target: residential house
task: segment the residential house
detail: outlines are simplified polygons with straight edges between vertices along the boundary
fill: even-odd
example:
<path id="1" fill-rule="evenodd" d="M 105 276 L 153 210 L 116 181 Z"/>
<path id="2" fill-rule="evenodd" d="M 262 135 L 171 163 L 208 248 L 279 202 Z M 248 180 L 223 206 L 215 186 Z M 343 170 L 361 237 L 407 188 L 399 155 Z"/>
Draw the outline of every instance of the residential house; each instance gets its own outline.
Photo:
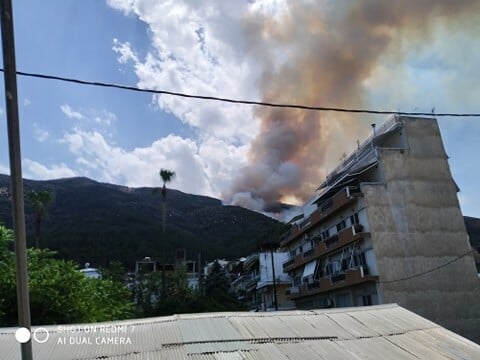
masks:
<path id="1" fill-rule="evenodd" d="M 282 263 L 287 259 L 288 254 L 284 252 L 260 252 L 248 256 L 243 263 L 243 273 L 232 281 L 232 286 L 233 292 L 237 294 L 237 298 L 242 301 L 248 306 L 250 310 L 259 311 L 287 310 L 294 308 L 294 303 L 286 297 L 285 291 L 290 286 L 291 280 L 289 276 L 282 271 Z"/>

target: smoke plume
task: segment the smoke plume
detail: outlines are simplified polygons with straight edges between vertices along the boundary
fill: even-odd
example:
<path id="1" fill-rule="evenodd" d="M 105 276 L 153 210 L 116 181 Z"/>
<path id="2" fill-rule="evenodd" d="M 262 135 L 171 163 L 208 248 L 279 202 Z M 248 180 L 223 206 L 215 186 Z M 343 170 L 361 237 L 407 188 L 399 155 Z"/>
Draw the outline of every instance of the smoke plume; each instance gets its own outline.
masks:
<path id="1" fill-rule="evenodd" d="M 473 0 L 448 0 L 386 1 L 382 0 L 346 1 L 304 1 L 292 0 L 287 2 L 285 10 L 272 17 L 251 12 L 245 19 L 245 27 L 252 51 L 262 64 L 264 71 L 260 82 L 262 101 L 343 107 L 368 107 L 368 94 L 364 84 L 384 58 L 400 63 L 409 49 L 404 44 L 427 44 L 433 24 L 452 27 L 452 31 L 462 27 L 462 19 L 478 9 L 480 2 Z M 328 166 L 331 170 L 338 161 L 341 154 L 354 148 L 356 139 L 361 139 L 367 135 L 370 119 L 330 113 L 285 109 L 258 107 L 255 114 L 261 122 L 260 132 L 251 145 L 248 165 L 241 170 L 229 193 L 223 195 L 237 204 L 255 209 L 266 209 L 280 201 L 300 203 L 306 200 L 324 178 Z"/>

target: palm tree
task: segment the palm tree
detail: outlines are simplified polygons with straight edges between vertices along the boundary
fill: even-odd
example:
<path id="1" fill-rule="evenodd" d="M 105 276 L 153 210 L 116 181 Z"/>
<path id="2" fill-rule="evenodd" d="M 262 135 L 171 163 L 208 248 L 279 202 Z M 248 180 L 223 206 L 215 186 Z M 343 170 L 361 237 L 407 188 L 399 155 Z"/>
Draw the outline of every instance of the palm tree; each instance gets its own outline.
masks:
<path id="1" fill-rule="evenodd" d="M 161 169 L 159 174 L 163 182 L 163 185 L 161 193 L 162 195 L 162 231 L 163 237 L 162 241 L 163 253 L 162 276 L 162 291 L 161 296 L 163 301 L 167 300 L 166 299 L 166 271 L 165 267 L 166 265 L 166 195 L 167 191 L 166 184 L 172 181 L 175 176 L 175 172 L 170 170 L 165 169 Z"/>
<path id="2" fill-rule="evenodd" d="M 40 233 L 41 225 L 43 218 L 46 214 L 48 205 L 50 204 L 53 198 L 53 194 L 49 191 L 43 190 L 35 191 L 33 190 L 28 192 L 28 200 L 35 210 L 36 214 L 35 225 L 35 248 L 40 248 Z"/>

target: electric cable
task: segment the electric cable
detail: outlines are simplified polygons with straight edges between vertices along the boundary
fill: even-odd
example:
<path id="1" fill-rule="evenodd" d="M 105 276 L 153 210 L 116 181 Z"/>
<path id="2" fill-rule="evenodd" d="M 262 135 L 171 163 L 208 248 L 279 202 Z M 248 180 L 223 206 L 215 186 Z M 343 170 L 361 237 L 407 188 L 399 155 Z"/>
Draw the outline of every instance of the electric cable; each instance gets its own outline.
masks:
<path id="1" fill-rule="evenodd" d="M 474 251 L 472 249 L 467 252 L 443 264 L 423 272 L 406 277 L 393 280 L 381 281 L 378 282 L 382 284 L 397 282 L 402 281 L 403 281 L 423 276 L 427 275 L 433 272 L 452 264 L 468 255 Z"/>
<path id="2" fill-rule="evenodd" d="M 393 111 L 375 110 L 367 109 L 314 106 L 298 104 L 276 103 L 272 102 L 252 101 L 213 96 L 197 95 L 179 92 L 171 91 L 140 88 L 133 86 L 110 83 L 84 80 L 44 74 L 16 71 L 17 75 L 21 76 L 66 82 L 85 85 L 121 89 L 131 91 L 163 95 L 169 95 L 179 97 L 215 101 L 237 104 L 248 105 L 253 105 L 278 108 L 286 108 L 330 112 L 356 113 L 371 114 L 394 115 L 415 116 L 454 117 L 480 117 L 480 113 L 435 113 L 432 108 L 432 112 L 415 112 Z M 4 72 L 4 68 L 0 68 L 0 72 Z"/>

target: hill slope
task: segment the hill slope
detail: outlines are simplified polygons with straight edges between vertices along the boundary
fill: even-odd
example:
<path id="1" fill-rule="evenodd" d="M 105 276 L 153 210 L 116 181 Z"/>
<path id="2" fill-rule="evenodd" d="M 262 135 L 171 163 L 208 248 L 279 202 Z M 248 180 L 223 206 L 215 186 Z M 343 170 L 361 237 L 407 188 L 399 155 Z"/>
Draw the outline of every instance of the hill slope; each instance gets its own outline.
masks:
<path id="1" fill-rule="evenodd" d="M 131 188 L 97 182 L 86 178 L 70 178 L 46 181 L 24 180 L 24 194 L 31 190 L 49 190 L 55 195 L 42 226 L 42 246 L 59 251 L 61 256 L 83 263 L 88 261 L 96 266 L 104 264 L 112 260 L 120 260 L 131 267 L 136 260 L 145 256 L 158 257 L 161 253 L 161 198 L 160 193 L 151 188 Z M 186 194 L 176 190 L 167 190 L 167 250 L 171 254 L 174 248 L 187 248 L 188 257 L 196 258 L 199 251 L 204 259 L 212 259 L 218 257 L 236 257 L 245 255 L 253 251 L 263 242 L 275 239 L 286 227 L 282 224 L 261 214 L 235 206 L 223 206 L 220 200 L 208 197 Z M 11 227 L 11 205 L 9 199 L 10 178 L 0 174 L 0 221 Z M 31 246 L 33 242 L 34 211 L 26 201 L 27 243 Z"/>

